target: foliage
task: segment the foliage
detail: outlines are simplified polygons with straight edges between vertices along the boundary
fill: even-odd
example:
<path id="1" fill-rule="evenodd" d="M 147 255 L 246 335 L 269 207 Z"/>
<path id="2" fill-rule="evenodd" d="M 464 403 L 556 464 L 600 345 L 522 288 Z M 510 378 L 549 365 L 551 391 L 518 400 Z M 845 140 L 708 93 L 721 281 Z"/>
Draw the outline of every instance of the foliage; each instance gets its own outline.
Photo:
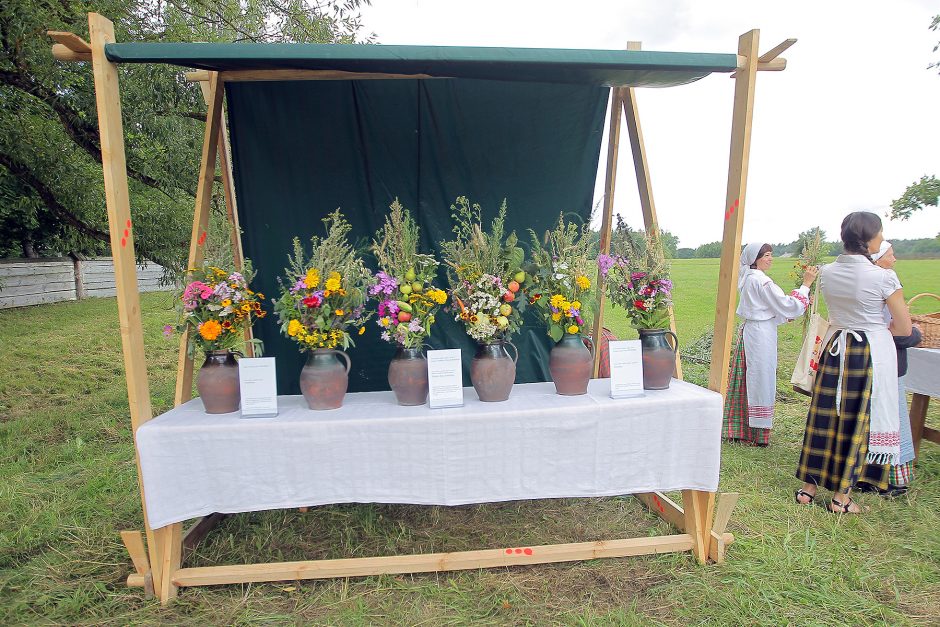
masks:
<path id="1" fill-rule="evenodd" d="M 463 322 L 468 335 L 479 342 L 490 342 L 507 339 L 521 327 L 525 299 L 515 300 L 520 284 L 519 278 L 524 279 L 524 250 L 520 247 L 515 232 L 505 235 L 506 200 L 502 202 L 497 216 L 486 232 L 482 226 L 482 210 L 479 204 L 471 204 L 467 197 L 460 196 L 451 207 L 455 238 L 440 244 L 446 263 L 455 320 Z"/>
<path id="2" fill-rule="evenodd" d="M 249 284 L 255 273 L 247 261 L 243 272 L 228 271 L 215 266 L 206 265 L 188 273 L 189 282 L 178 296 L 177 301 L 179 319 L 175 329 L 180 333 L 189 332 L 187 351 L 191 357 L 197 347 L 205 353 L 218 350 L 232 350 L 244 341 L 245 330 L 251 327 L 254 321 L 265 317 L 266 313 L 260 306 L 265 295 L 250 290 Z M 163 333 L 168 336 L 172 333 L 173 327 L 166 325 Z M 260 340 L 255 339 L 250 342 L 255 345 L 260 353 L 261 346 Z"/>
<path id="3" fill-rule="evenodd" d="M 91 68 L 88 63 L 64 63 L 53 60 L 47 29 L 73 32 L 87 40 L 87 3 L 5 0 L 0 3 L 0 256 L 56 255 L 72 251 L 93 255 L 107 252 L 109 239 L 101 167 L 101 150 Z M 134 224 L 135 250 L 139 256 L 182 273 L 188 246 L 206 110 L 198 85 L 184 82 L 179 67 L 148 65 L 121 65 L 120 76 L 130 201 Z M 254 41 L 353 42 L 360 39 L 359 0 L 327 0 L 311 3 L 294 0 L 99 0 L 92 9 L 114 21 L 117 41 Z M 225 213 L 217 185 L 211 223 L 213 229 L 225 229 Z"/>
<path id="4" fill-rule="evenodd" d="M 590 303 L 591 279 L 595 274 L 589 228 L 587 224 L 580 227 L 573 223 L 565 223 L 562 213 L 555 228 L 540 239 L 534 231 L 530 230 L 532 242 L 531 252 L 532 258 L 525 287 L 530 303 L 539 308 L 546 322 L 548 335 L 557 342 L 567 333 L 581 333 L 586 324 L 586 308 L 583 303 Z"/>
<path id="5" fill-rule="evenodd" d="M 795 288 L 802 285 L 804 272 L 810 266 L 819 266 L 825 257 L 830 255 L 830 247 L 825 238 L 825 232 L 819 227 L 815 227 L 800 234 L 797 241 L 799 254 L 794 261 L 790 275 Z"/>
<path id="6" fill-rule="evenodd" d="M 611 255 L 600 255 L 597 260 L 601 275 L 605 277 L 605 289 L 607 297 L 615 304 L 625 310 L 632 325 L 638 329 L 656 329 L 668 327 L 668 310 L 672 303 L 671 296 L 673 284 L 669 277 L 669 267 L 664 258 L 659 241 L 654 237 L 647 236 L 645 250 L 641 251 L 635 246 L 630 227 L 619 217 L 611 238 Z"/>
<path id="7" fill-rule="evenodd" d="M 311 237 L 312 254 L 307 256 L 298 237 L 293 239 L 293 254 L 289 256 L 289 267 L 285 269 L 286 279 L 278 277 L 281 294 L 275 303 L 275 309 L 282 333 L 297 342 L 301 350 L 334 349 L 341 345 L 344 350 L 354 343 L 347 328 L 351 326 L 358 327 L 360 336 L 365 330 L 364 324 L 372 314 L 366 311 L 367 289 L 373 285 L 373 277 L 346 238 L 352 228 L 337 209 L 324 219 L 327 233 L 323 239 L 315 235 Z"/>
<path id="8" fill-rule="evenodd" d="M 715 241 L 698 246 L 694 252 L 694 258 L 721 258 L 722 244 L 720 241 Z"/>
<path id="9" fill-rule="evenodd" d="M 889 218 L 893 220 L 908 220 L 914 212 L 921 210 L 928 206 L 937 206 L 940 198 L 940 181 L 934 176 L 925 176 L 918 181 L 908 186 L 901 197 L 892 201 Z"/>
<path id="10" fill-rule="evenodd" d="M 446 301 L 446 292 L 433 286 L 432 282 L 437 274 L 439 263 L 432 255 L 418 253 L 419 228 L 408 210 L 404 208 L 396 198 L 391 205 L 383 227 L 376 234 L 372 244 L 372 249 L 380 268 L 376 275 L 376 284 L 369 288 L 369 295 L 378 298 L 378 324 L 382 329 L 382 339 L 406 348 L 421 348 L 429 336 L 438 310 Z"/>
<path id="11" fill-rule="evenodd" d="M 935 31 L 940 30 L 940 15 L 935 15 L 932 19 L 929 29 Z M 940 68 L 940 61 L 934 62 L 929 65 L 928 68 Z M 933 52 L 937 52 L 940 48 L 940 42 L 933 47 Z"/>

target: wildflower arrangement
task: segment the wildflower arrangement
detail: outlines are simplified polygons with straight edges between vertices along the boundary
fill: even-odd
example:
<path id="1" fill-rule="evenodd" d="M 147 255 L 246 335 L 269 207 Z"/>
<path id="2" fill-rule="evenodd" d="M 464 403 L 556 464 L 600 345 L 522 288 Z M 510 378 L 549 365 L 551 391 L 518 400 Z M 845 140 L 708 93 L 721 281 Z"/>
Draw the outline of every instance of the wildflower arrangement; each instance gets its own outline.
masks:
<path id="1" fill-rule="evenodd" d="M 264 295 L 250 290 L 249 285 L 254 273 L 247 262 L 243 272 L 229 271 L 208 264 L 188 272 L 190 282 L 186 284 L 178 299 L 179 318 L 175 330 L 181 333 L 189 331 L 187 351 L 191 357 L 197 347 L 204 352 L 220 350 L 231 350 L 245 342 L 244 331 L 252 326 L 254 321 L 264 317 L 267 313 L 260 307 Z M 164 327 L 164 336 L 170 336 L 174 329 L 170 324 Z M 260 349 L 260 340 L 255 339 L 248 341 Z"/>
<path id="2" fill-rule="evenodd" d="M 480 343 L 490 343 L 508 338 L 522 326 L 521 309 L 525 303 L 524 298 L 516 299 L 526 275 L 523 270 L 524 250 L 517 245 L 518 239 L 514 232 L 505 236 L 506 201 L 502 203 L 497 217 L 493 220 L 488 231 L 483 230 L 480 204 L 472 204 L 462 195 L 451 207 L 455 238 L 441 243 L 447 269 L 455 319 L 464 323 L 467 334 Z"/>
<path id="3" fill-rule="evenodd" d="M 794 289 L 799 288 L 803 282 L 804 275 L 808 267 L 813 266 L 819 267 L 823 262 L 828 252 L 828 245 L 824 239 L 824 232 L 817 227 L 812 231 L 812 235 L 804 240 L 800 254 L 795 260 L 789 275 L 793 281 Z M 803 316 L 802 324 L 803 336 L 807 333 L 811 316 Z"/>
<path id="4" fill-rule="evenodd" d="M 278 278 L 281 294 L 274 307 L 283 333 L 296 342 L 302 350 L 347 348 L 354 343 L 347 328 L 358 327 L 358 334 L 362 335 L 365 329 L 364 325 L 372 313 L 366 311 L 367 290 L 373 283 L 372 276 L 347 240 L 351 227 L 338 209 L 324 219 L 327 233 L 325 237 L 311 236 L 312 252 L 308 258 L 298 237 L 293 239 L 293 253 L 289 257 L 289 267 L 285 269 L 286 278 Z"/>
<path id="5" fill-rule="evenodd" d="M 612 234 L 611 243 L 611 254 L 598 255 L 598 269 L 605 280 L 605 291 L 608 298 L 626 311 L 633 327 L 639 329 L 660 329 L 669 327 L 668 310 L 672 303 L 671 295 L 673 284 L 669 277 L 669 270 L 658 238 L 647 234 L 645 238 L 645 250 L 641 250 L 633 238 L 634 234 L 618 214 L 616 228 Z"/>
<path id="6" fill-rule="evenodd" d="M 534 231 L 530 231 L 532 242 L 532 262 L 529 273 L 530 279 L 526 286 L 529 303 L 537 307 L 545 318 L 548 335 L 557 343 L 565 333 L 580 334 L 585 325 L 584 314 L 584 303 L 588 302 L 592 285 L 591 277 L 596 272 L 592 258 L 592 244 L 587 224 L 581 227 L 571 223 L 566 223 L 561 215 L 555 229 L 545 233 L 544 240 L 540 240 Z"/>
<path id="7" fill-rule="evenodd" d="M 375 275 L 375 284 L 369 288 L 369 295 L 378 299 L 378 325 L 382 329 L 381 339 L 405 348 L 421 348 L 429 336 L 437 311 L 447 300 L 446 292 L 432 285 L 440 263 L 431 255 L 418 253 L 419 229 L 408 210 L 396 199 L 392 204 L 383 226 L 376 234 L 372 244 L 372 250 L 381 269 Z"/>

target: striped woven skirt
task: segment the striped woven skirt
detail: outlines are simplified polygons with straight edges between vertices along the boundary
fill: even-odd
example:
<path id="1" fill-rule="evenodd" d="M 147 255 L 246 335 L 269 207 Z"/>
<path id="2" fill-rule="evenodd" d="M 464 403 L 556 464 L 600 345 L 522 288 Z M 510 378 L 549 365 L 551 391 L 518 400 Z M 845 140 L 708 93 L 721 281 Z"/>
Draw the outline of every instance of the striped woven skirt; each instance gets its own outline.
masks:
<path id="1" fill-rule="evenodd" d="M 872 380 L 871 353 L 867 338 L 863 335 L 861 340 L 856 340 L 850 333 L 846 338 L 840 407 L 836 410 L 836 393 L 839 382 L 840 356 L 832 356 L 828 351 L 837 338 L 831 338 L 822 352 L 818 371 L 815 377 L 811 404 L 808 412 L 803 445 L 796 476 L 804 482 L 818 485 L 837 493 L 844 493 L 856 484 L 865 466 L 869 436 Z M 887 472 L 877 477 L 871 477 L 872 485 L 881 489 L 887 489 Z"/>
<path id="2" fill-rule="evenodd" d="M 769 445 L 770 429 L 749 427 L 748 410 L 748 398 L 746 380 L 746 358 L 743 337 L 743 324 L 739 331 L 736 345 L 732 357 L 727 392 L 725 398 L 723 428 L 723 436 L 726 440 L 735 441 L 745 441 L 761 445 Z"/>

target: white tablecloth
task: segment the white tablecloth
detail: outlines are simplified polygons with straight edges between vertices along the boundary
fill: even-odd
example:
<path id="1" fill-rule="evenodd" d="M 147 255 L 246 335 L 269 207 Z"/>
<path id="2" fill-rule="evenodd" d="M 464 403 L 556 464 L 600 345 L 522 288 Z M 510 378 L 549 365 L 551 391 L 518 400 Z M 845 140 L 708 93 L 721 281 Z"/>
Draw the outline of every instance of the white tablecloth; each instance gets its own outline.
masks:
<path id="1" fill-rule="evenodd" d="M 908 350 L 908 371 L 904 380 L 907 391 L 914 392 L 940 398 L 940 349 L 913 348 Z"/>
<path id="2" fill-rule="evenodd" d="M 245 419 L 238 414 L 207 415 L 197 398 L 142 425 L 136 433 L 148 516 L 152 529 L 214 512 L 232 513 L 335 503 L 366 502 L 453 505 L 523 499 L 604 496 L 677 489 L 718 490 L 722 397 L 713 392 L 675 379 L 667 391 L 648 391 L 646 397 L 616 400 L 609 398 L 609 380 L 592 380 L 587 396 L 557 396 L 552 383 L 516 385 L 508 402 L 482 403 L 471 388 L 465 389 L 465 406 L 448 409 L 397 406 L 391 392 L 349 394 L 340 410 L 310 411 L 300 396 L 280 397 L 278 417 Z"/>

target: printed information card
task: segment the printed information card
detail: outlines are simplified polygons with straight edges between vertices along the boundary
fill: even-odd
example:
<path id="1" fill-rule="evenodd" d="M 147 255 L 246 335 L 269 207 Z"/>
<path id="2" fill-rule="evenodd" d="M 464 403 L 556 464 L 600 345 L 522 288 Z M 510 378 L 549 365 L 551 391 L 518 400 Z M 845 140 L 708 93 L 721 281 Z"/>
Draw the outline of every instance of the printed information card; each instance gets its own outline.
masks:
<path id="1" fill-rule="evenodd" d="M 461 349 L 446 349 L 444 350 L 428 350 L 427 355 L 429 387 L 429 408 L 458 407 L 463 405 L 462 368 Z"/>
<path id="2" fill-rule="evenodd" d="M 238 360 L 239 370 L 239 380 L 241 399 L 241 414 L 243 418 L 270 417 L 278 415 L 275 362 L 275 357 L 265 357 L 261 358 L 242 358 Z"/>
<path id="3" fill-rule="evenodd" d="M 615 399 L 641 396 L 645 395 L 643 388 L 642 357 L 640 340 L 609 341 L 610 377 L 611 387 L 610 396 Z"/>

